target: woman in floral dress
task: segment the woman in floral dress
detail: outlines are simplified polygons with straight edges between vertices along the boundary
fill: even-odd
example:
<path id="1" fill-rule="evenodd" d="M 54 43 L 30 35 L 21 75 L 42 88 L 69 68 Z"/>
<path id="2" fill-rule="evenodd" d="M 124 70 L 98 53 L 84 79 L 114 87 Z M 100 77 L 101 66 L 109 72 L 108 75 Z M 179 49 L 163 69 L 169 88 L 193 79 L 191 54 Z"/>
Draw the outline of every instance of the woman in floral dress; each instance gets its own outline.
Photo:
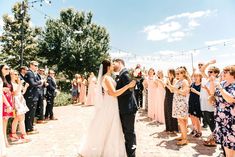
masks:
<path id="1" fill-rule="evenodd" d="M 173 118 L 177 118 L 179 126 L 180 126 L 181 133 L 181 137 L 180 137 L 176 139 L 180 141 L 176 143 L 178 144 L 176 145 L 184 145 L 188 144 L 187 135 L 187 128 L 188 110 L 188 101 L 189 85 L 185 69 L 183 68 L 178 68 L 176 71 L 176 76 L 178 80 L 175 84 L 174 86 L 169 85 L 169 86 L 173 92 L 174 91 L 173 103 L 172 116 Z"/>
<path id="2" fill-rule="evenodd" d="M 210 76 L 210 82 L 211 84 L 210 91 L 215 94 L 215 115 L 216 127 L 214 131 L 214 135 L 216 140 L 216 143 L 218 143 L 222 145 L 225 151 L 226 157 L 234 157 L 235 155 L 235 65 L 231 66 L 228 66 L 223 69 L 223 77 L 224 81 L 223 81 L 219 84 L 215 84 L 214 82 L 214 78 Z M 210 97 L 211 102 L 213 97 Z"/>

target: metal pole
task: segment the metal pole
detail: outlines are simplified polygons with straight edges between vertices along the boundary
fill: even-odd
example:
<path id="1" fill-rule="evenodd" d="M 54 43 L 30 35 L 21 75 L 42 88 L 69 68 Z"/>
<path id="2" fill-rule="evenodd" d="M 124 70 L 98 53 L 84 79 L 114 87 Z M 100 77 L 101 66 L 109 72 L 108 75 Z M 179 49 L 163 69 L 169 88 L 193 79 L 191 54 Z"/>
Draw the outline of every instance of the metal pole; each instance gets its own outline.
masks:
<path id="1" fill-rule="evenodd" d="M 193 56 L 193 52 L 191 52 L 191 59 L 192 69 L 193 71 L 194 67 L 193 63 L 194 61 Z M 195 50 L 194 51 L 195 53 Z"/>
<path id="2" fill-rule="evenodd" d="M 22 1 L 21 12 L 21 17 L 22 15 L 21 22 L 21 47 L 20 62 L 20 66 L 23 66 L 23 59 L 24 47 L 23 42 L 24 44 L 24 30 L 23 26 L 25 11 L 24 0 Z"/>

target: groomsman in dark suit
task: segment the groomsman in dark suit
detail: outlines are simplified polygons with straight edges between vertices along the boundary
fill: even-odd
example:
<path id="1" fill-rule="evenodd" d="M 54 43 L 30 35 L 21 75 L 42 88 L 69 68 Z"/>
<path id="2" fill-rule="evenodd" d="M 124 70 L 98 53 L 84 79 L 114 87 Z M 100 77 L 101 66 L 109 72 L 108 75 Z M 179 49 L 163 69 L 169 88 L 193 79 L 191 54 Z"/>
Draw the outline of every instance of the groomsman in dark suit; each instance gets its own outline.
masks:
<path id="1" fill-rule="evenodd" d="M 47 84 L 45 78 L 46 80 L 44 73 L 44 69 L 39 69 L 37 73 L 37 77 L 36 75 L 37 81 L 40 81 L 40 79 L 43 83 L 43 85 L 38 87 L 39 93 L 39 98 L 37 108 L 36 110 L 37 124 L 43 124 L 47 123 L 44 119 L 44 102 L 43 104 L 44 98 L 44 91 L 46 84 Z"/>
<path id="2" fill-rule="evenodd" d="M 19 72 L 19 76 L 21 81 L 24 82 L 24 78 L 28 70 L 28 67 L 24 66 L 21 66 Z"/>
<path id="3" fill-rule="evenodd" d="M 29 84 L 29 85 L 24 95 L 25 101 L 26 99 L 26 104 L 29 109 L 29 110 L 25 115 L 25 122 L 26 130 L 27 134 L 34 134 L 39 132 L 35 130 L 33 126 L 34 118 L 35 118 L 35 114 L 39 98 L 39 94 L 38 87 L 42 86 L 43 84 L 43 82 L 39 80 L 37 80 L 37 74 L 38 66 L 38 62 L 34 61 L 32 61 L 31 60 L 29 69 L 27 72 L 24 78 L 25 78 L 25 82 Z"/>
<path id="4" fill-rule="evenodd" d="M 56 120 L 58 119 L 54 117 L 53 109 L 54 103 L 54 99 L 56 95 L 56 87 L 57 87 L 55 79 L 55 72 L 52 70 L 50 70 L 48 74 L 47 80 L 47 84 L 46 97 L 47 103 L 45 117 L 46 120 Z"/>
<path id="5" fill-rule="evenodd" d="M 134 91 L 130 90 L 126 90 L 122 95 L 118 96 L 118 101 L 120 117 L 121 122 L 124 135 L 125 139 L 125 145 L 128 157 L 135 157 L 136 143 L 136 138 L 134 126 L 135 124 L 135 115 L 137 111 L 137 105 L 134 93 Z M 128 71 L 125 67 L 125 62 L 121 59 L 115 59 L 113 60 L 114 70 L 115 72 L 119 72 L 119 74 L 116 78 L 116 82 L 117 84 L 116 88 L 117 90 L 123 87 L 131 82 L 131 79 Z"/>

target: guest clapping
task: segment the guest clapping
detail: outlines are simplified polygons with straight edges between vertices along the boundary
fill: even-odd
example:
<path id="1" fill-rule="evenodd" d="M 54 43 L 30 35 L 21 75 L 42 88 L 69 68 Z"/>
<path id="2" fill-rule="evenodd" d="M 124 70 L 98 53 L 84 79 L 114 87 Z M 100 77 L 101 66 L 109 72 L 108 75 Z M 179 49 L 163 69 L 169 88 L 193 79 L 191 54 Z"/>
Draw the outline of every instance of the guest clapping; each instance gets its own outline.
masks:
<path id="1" fill-rule="evenodd" d="M 47 80 L 47 84 L 46 97 L 47 103 L 45 117 L 46 120 L 56 120 L 58 119 L 54 117 L 53 106 L 54 108 L 54 99 L 56 96 L 56 92 L 57 92 L 56 88 L 57 88 L 55 77 L 55 72 L 52 70 L 50 70 L 48 74 Z"/>
<path id="2" fill-rule="evenodd" d="M 235 155 L 235 124 L 234 122 L 235 116 L 235 67 L 234 65 L 232 66 L 228 66 L 223 69 L 223 79 L 225 80 L 220 83 L 217 83 L 214 81 L 216 77 L 210 76 L 210 91 L 212 95 L 215 95 L 215 118 L 216 126 L 214 132 L 215 138 L 217 143 L 221 144 L 224 148 L 226 155 L 226 157 L 234 157 Z"/>
<path id="3" fill-rule="evenodd" d="M 14 70 L 13 70 L 10 72 L 11 84 L 13 87 L 13 95 L 16 114 L 12 123 L 12 128 L 10 136 L 10 139 L 13 141 L 21 139 L 24 142 L 28 142 L 31 140 L 27 137 L 26 133 L 25 128 L 25 113 L 29 111 L 28 107 L 26 106 L 26 102 L 22 94 L 23 89 L 22 82 L 20 79 L 18 72 Z M 18 124 L 19 125 L 19 129 L 21 133 L 21 135 L 19 138 L 16 133 Z"/>
<path id="4" fill-rule="evenodd" d="M 180 137 L 176 139 L 181 141 L 177 142 L 177 145 L 184 145 L 188 144 L 187 135 L 187 128 L 188 110 L 188 94 L 189 90 L 188 77 L 184 68 L 178 68 L 176 71 L 176 76 L 178 80 L 177 81 L 174 86 L 170 85 L 169 86 L 174 93 L 173 102 L 173 110 L 172 115 L 173 117 L 178 119 L 178 123 L 179 123 L 181 133 L 181 137 Z"/>

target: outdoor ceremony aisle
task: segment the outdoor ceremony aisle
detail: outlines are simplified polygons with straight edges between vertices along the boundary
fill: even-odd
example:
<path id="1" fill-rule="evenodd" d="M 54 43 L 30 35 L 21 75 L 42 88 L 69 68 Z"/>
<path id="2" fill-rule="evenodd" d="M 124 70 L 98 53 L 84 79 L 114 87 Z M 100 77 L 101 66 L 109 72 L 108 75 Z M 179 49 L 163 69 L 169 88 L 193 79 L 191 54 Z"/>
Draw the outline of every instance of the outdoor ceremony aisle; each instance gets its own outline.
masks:
<path id="1" fill-rule="evenodd" d="M 89 124 L 89 122 L 93 115 L 94 107 L 90 107 L 74 106 L 68 105 L 70 106 L 58 107 L 54 108 L 55 114 L 59 120 L 55 121 L 50 121 L 46 124 L 38 124 L 36 127 L 40 133 L 35 135 L 29 135 L 32 140 L 30 143 L 13 145 L 8 149 L 8 157 L 76 157 L 77 148 L 79 147 L 79 142 L 83 134 L 87 128 Z M 168 136 L 164 131 L 164 125 L 155 126 L 150 123 L 146 117 L 146 113 L 141 111 L 137 115 L 136 120 L 137 120 L 136 124 L 137 142 L 138 142 L 137 149 L 137 157 L 190 157 L 197 156 L 201 157 L 205 156 L 216 156 L 220 153 L 219 146 L 217 148 L 213 148 L 203 147 L 201 139 L 195 139 L 192 137 L 190 137 L 190 144 L 186 146 L 180 147 L 176 146 L 176 141 L 172 140 L 176 137 Z M 209 131 L 203 130 L 203 137 L 205 138 L 209 133 Z"/>

